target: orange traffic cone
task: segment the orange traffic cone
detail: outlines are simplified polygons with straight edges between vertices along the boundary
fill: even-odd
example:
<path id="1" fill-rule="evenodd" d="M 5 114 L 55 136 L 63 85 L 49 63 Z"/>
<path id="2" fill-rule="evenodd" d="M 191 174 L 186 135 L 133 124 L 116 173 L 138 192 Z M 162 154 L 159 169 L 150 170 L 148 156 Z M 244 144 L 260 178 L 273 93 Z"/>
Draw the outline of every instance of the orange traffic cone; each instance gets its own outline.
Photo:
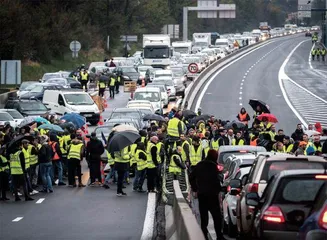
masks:
<path id="1" fill-rule="evenodd" d="M 100 119 L 98 123 L 99 127 L 100 126 L 104 125 L 104 121 L 102 116 L 100 113 Z"/>
<path id="2" fill-rule="evenodd" d="M 104 99 L 103 102 L 103 107 L 106 108 L 108 107 L 108 104 L 106 99 Z"/>
<path id="3" fill-rule="evenodd" d="M 145 87 L 145 81 L 143 77 L 142 82 L 142 83 L 141 87 Z"/>

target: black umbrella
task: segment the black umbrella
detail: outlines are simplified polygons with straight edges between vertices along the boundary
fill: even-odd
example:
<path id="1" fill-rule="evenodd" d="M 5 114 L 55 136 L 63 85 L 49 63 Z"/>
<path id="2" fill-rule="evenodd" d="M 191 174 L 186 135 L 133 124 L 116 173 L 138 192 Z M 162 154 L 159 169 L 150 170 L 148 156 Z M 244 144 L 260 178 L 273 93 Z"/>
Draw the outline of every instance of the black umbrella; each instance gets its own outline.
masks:
<path id="1" fill-rule="evenodd" d="M 148 114 L 144 116 L 143 119 L 146 120 L 150 120 L 161 121 L 165 121 L 165 120 L 162 116 L 155 114 Z"/>
<path id="2" fill-rule="evenodd" d="M 109 77 L 104 75 L 101 75 L 99 79 L 99 81 L 108 82 L 109 81 Z"/>
<path id="3" fill-rule="evenodd" d="M 108 144 L 108 151 L 111 153 L 115 152 L 120 151 L 124 148 L 132 144 L 138 139 L 140 138 L 140 135 L 137 133 L 133 131 L 122 131 L 124 132 L 119 132 L 114 134 L 110 140 Z"/>
<path id="4" fill-rule="evenodd" d="M 192 119 L 191 118 L 191 122 L 196 123 L 201 120 L 206 121 L 209 119 L 210 119 L 211 116 L 209 115 L 201 115 L 196 117 Z"/>
<path id="5" fill-rule="evenodd" d="M 257 112 L 257 106 L 260 106 L 262 111 L 262 112 L 266 113 L 270 113 L 269 107 L 270 108 L 266 103 L 260 100 L 256 99 L 250 99 L 249 104 L 255 112 L 256 110 Z"/>
<path id="6" fill-rule="evenodd" d="M 196 117 L 197 115 L 194 111 L 190 110 L 184 110 L 182 113 L 183 117 L 186 119 L 188 119 Z"/>
<path id="7" fill-rule="evenodd" d="M 18 136 L 11 141 L 9 142 L 7 150 L 7 154 L 10 154 L 18 148 L 22 140 L 26 139 L 27 140 L 31 142 L 33 141 L 34 137 L 30 135 L 26 136 L 27 135 L 20 135 Z"/>
<path id="8" fill-rule="evenodd" d="M 245 128 L 245 124 L 239 121 L 235 121 L 235 120 L 231 122 L 229 122 L 223 127 L 226 129 L 233 128 L 235 127 L 239 129 Z"/>
<path id="9" fill-rule="evenodd" d="M 68 131 L 72 130 L 76 130 L 76 129 L 75 125 L 71 122 L 64 122 L 66 123 L 62 123 L 58 125 L 63 129 L 67 129 Z"/>

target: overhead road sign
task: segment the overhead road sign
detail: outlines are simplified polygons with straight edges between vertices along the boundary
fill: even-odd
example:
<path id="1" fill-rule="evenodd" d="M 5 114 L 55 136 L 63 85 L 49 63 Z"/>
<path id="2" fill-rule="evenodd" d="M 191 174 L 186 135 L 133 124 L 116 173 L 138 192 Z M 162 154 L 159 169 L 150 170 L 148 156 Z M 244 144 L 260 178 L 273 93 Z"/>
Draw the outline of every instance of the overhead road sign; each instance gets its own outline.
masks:
<path id="1" fill-rule="evenodd" d="M 138 40 L 138 39 L 137 35 L 121 35 L 120 37 L 120 41 L 129 42 L 137 42 Z"/>

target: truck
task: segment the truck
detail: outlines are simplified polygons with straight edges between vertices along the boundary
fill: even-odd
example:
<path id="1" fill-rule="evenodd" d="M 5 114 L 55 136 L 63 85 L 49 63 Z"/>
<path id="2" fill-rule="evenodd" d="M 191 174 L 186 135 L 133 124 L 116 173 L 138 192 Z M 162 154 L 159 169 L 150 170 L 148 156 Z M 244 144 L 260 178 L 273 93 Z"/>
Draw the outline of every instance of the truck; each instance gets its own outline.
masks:
<path id="1" fill-rule="evenodd" d="M 270 25 L 269 27 L 268 22 L 260 22 L 259 24 L 259 28 L 262 32 L 264 30 L 268 30 L 269 32 L 270 28 Z"/>
<path id="2" fill-rule="evenodd" d="M 172 55 L 170 39 L 170 35 L 160 34 L 145 34 L 147 35 L 143 35 L 143 53 L 144 65 L 149 65 L 155 68 L 161 68 L 165 69 L 169 66 L 171 62 L 170 58 Z"/>
<path id="3" fill-rule="evenodd" d="M 211 45 L 211 33 L 194 33 L 193 36 L 193 43 L 192 52 L 195 53 L 202 50 L 202 49 L 207 48 Z"/>
<path id="4" fill-rule="evenodd" d="M 177 42 L 172 42 L 172 46 L 174 53 L 177 52 L 181 54 L 190 54 L 192 50 L 192 42 L 190 41 L 175 41 Z"/>

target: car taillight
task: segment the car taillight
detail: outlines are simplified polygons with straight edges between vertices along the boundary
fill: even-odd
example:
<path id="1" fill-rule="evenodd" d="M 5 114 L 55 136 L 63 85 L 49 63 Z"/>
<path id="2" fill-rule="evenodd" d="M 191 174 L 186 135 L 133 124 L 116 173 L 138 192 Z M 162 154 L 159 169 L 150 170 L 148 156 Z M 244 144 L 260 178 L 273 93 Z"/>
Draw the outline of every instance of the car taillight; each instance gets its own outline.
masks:
<path id="1" fill-rule="evenodd" d="M 263 220 L 268 221 L 266 222 L 283 223 L 285 222 L 285 219 L 281 210 L 278 206 L 271 206 L 264 212 L 263 216 Z"/>
<path id="2" fill-rule="evenodd" d="M 316 179 L 320 179 L 327 180 L 327 175 L 316 175 L 315 177 Z"/>
<path id="3" fill-rule="evenodd" d="M 254 184 L 249 184 L 247 191 L 250 193 L 258 193 L 258 191 L 259 185 L 256 183 L 252 183 Z"/>
<path id="4" fill-rule="evenodd" d="M 327 207 L 326 205 L 322 212 L 319 218 L 319 223 L 318 221 L 319 226 L 325 229 L 327 229 Z"/>
<path id="5" fill-rule="evenodd" d="M 231 186 L 228 186 L 227 188 L 227 192 L 230 192 L 231 190 Z"/>

